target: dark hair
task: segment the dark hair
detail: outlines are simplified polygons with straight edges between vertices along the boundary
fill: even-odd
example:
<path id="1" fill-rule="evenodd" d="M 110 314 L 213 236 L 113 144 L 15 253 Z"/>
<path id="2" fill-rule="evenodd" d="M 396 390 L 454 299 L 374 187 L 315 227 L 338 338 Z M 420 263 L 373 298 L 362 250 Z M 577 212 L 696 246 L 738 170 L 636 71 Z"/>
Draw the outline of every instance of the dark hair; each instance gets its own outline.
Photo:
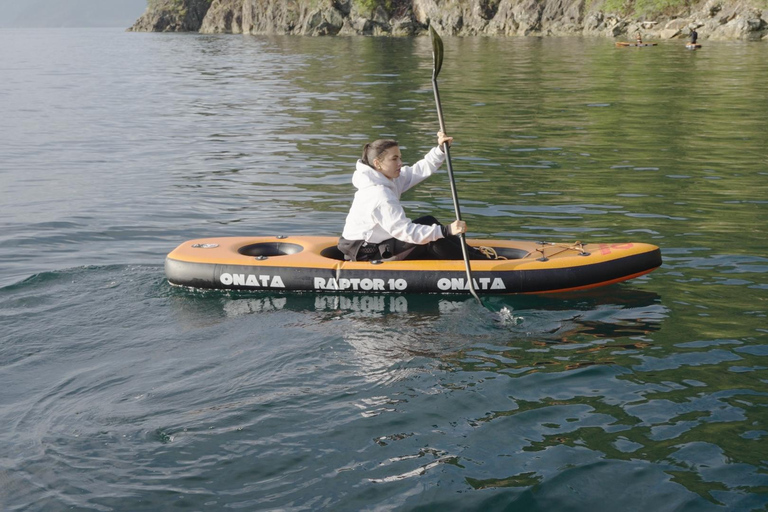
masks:
<path id="1" fill-rule="evenodd" d="M 380 139 L 370 143 L 365 144 L 363 150 L 363 154 L 361 159 L 363 163 L 373 168 L 373 161 L 390 148 L 399 146 L 397 141 L 389 139 Z"/>

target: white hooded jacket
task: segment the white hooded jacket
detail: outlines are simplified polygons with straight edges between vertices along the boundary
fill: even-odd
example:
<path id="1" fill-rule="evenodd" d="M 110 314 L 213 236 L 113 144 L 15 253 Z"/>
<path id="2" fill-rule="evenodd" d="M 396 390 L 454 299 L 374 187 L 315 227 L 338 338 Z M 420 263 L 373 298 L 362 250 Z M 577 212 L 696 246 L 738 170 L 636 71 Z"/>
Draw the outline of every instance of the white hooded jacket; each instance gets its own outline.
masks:
<path id="1" fill-rule="evenodd" d="M 393 237 L 402 241 L 422 245 L 444 237 L 440 225 L 424 225 L 414 224 L 406 216 L 400 202 L 401 194 L 431 176 L 443 163 L 446 154 L 437 146 L 431 150 L 424 158 L 412 166 L 402 166 L 400 175 L 393 181 L 358 159 L 352 181 L 357 190 L 341 237 L 349 240 L 363 240 L 370 243 L 378 243 Z"/>

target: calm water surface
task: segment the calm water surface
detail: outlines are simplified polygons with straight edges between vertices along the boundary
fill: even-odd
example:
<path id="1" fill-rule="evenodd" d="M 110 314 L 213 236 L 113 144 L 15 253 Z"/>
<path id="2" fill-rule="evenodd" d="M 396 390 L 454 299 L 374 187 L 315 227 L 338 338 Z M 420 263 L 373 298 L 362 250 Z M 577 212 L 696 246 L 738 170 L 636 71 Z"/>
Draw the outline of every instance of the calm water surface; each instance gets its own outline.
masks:
<path id="1" fill-rule="evenodd" d="M 679 42 L 617 50 L 609 39 L 448 39 L 440 84 L 463 212 L 473 236 L 558 241 L 639 241 L 662 247 L 664 267 L 636 281 L 588 292 L 554 296 L 492 297 L 489 312 L 462 296 L 204 293 L 171 288 L 163 279 L 163 256 L 184 240 L 206 236 L 339 233 L 351 200 L 350 172 L 364 142 L 386 136 L 400 140 L 405 160 L 413 163 L 433 144 L 437 123 L 430 83 L 431 57 L 428 39 L 262 37 L 141 34 L 95 30 L 1 30 L 0 38 L 0 509 L 25 511 L 256 510 L 765 510 L 768 503 L 768 258 L 765 253 L 768 219 L 768 45 L 705 42 L 702 51 L 685 51 Z M 448 181 L 442 172 L 404 197 L 411 214 L 453 215 Z"/>

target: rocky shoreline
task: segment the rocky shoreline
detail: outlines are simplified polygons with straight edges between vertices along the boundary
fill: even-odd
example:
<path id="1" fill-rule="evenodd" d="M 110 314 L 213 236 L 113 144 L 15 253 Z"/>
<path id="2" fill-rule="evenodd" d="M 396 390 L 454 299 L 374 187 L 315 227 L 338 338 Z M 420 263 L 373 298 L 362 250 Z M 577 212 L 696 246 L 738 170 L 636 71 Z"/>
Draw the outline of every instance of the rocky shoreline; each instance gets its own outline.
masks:
<path id="1" fill-rule="evenodd" d="M 646 41 L 685 38 L 695 27 L 701 40 L 768 40 L 768 4 L 762 0 L 742 1 L 707 0 L 676 13 L 651 16 L 623 15 L 607 11 L 600 0 L 390 0 L 383 3 L 373 0 L 152 0 L 147 10 L 128 31 L 268 34 L 288 34 L 314 36 L 340 35 L 407 36 L 424 34 L 431 23 L 441 34 L 459 36 L 569 36 L 578 35 L 634 38 L 638 31 Z M 754 1 L 763 2 L 764 8 L 756 7 Z"/>

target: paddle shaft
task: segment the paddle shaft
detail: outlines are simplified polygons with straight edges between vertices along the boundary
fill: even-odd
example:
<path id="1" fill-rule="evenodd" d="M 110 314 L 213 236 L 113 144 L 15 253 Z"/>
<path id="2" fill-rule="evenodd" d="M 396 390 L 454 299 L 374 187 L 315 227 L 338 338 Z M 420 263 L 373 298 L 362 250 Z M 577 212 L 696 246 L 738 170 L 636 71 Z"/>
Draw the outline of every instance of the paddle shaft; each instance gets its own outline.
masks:
<path id="1" fill-rule="evenodd" d="M 447 169 L 450 181 L 452 197 L 456 216 L 456 220 L 461 220 L 461 215 L 450 154 L 449 143 L 443 143 L 442 148 L 446 156 Z M 469 291 L 482 305 L 482 302 L 474 288 L 474 284 L 471 273 L 471 267 L 464 233 L 459 234 L 461 242 L 462 253 L 464 259 Z M 440 128 L 440 132 L 446 133 L 445 124 L 441 104 L 437 82 L 437 67 L 433 72 L 432 83 Z"/>

